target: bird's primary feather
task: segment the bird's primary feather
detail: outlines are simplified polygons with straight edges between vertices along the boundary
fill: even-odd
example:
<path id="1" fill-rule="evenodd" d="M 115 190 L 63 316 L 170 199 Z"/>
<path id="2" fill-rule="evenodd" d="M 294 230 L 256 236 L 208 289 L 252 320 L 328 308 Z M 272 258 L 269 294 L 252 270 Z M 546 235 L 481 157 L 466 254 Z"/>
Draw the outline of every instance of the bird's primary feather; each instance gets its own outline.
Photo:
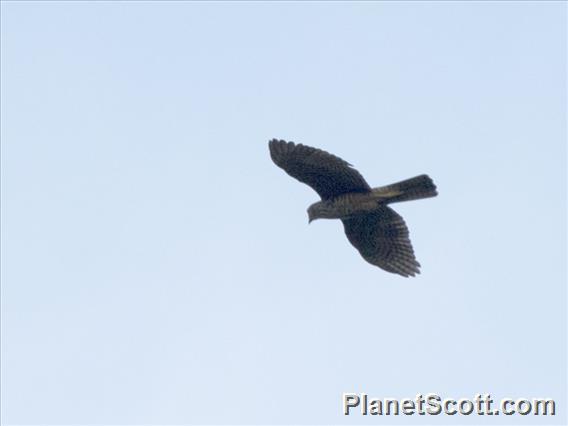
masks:
<path id="1" fill-rule="evenodd" d="M 388 206 L 382 206 L 373 212 L 354 216 L 342 220 L 347 237 L 350 242 L 360 253 L 362 257 L 370 263 L 390 272 L 399 274 L 406 277 L 418 274 L 420 265 L 415 256 L 409 237 L 409 231 L 402 217 Z"/>
<path id="2" fill-rule="evenodd" d="M 269 143 L 269 148 L 272 160 L 289 175 L 313 188 L 320 196 L 324 200 L 344 194 L 355 192 L 370 192 L 371 188 L 358 171 L 345 161 L 325 151 L 300 144 L 273 139 Z"/>

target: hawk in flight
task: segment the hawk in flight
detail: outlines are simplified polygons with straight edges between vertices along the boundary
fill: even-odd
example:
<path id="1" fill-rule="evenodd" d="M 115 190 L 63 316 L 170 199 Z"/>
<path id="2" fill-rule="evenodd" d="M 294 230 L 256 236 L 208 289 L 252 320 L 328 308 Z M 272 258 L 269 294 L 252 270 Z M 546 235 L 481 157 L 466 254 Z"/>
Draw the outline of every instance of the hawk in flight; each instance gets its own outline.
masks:
<path id="1" fill-rule="evenodd" d="M 359 172 L 345 161 L 325 151 L 300 144 L 273 139 L 269 143 L 270 154 L 273 162 L 291 176 L 313 188 L 321 196 L 321 201 L 312 204 L 308 209 L 309 222 L 319 218 L 332 219 L 341 219 L 348 239 L 366 261 L 387 271 L 407 277 L 418 274 L 420 265 L 416 259 L 409 237 L 409 233 L 403 218 L 387 205 L 393 203 L 437 196 L 436 186 L 428 175 L 421 175 L 393 184 L 372 189 Z"/>

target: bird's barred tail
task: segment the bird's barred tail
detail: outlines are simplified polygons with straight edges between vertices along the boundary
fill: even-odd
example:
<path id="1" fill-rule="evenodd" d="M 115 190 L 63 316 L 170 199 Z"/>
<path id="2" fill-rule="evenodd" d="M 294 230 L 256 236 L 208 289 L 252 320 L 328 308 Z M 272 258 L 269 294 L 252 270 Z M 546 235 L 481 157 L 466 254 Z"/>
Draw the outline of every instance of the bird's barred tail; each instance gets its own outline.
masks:
<path id="1" fill-rule="evenodd" d="M 437 196 L 437 190 L 435 185 L 430 177 L 426 175 L 420 175 L 415 177 L 389 185 L 373 189 L 373 192 L 382 198 L 384 198 L 386 203 L 391 203 L 414 200 Z"/>

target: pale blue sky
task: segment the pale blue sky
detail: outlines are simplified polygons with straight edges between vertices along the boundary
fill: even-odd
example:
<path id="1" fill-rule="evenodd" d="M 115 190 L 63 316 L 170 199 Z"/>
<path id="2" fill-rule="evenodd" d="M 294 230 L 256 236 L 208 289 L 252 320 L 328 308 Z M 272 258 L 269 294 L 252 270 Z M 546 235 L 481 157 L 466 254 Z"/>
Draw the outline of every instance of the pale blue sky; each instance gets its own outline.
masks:
<path id="1" fill-rule="evenodd" d="M 561 424 L 566 423 L 566 216 L 566 2 L 403 3 L 357 3 L 9 2 L 2 2 L 2 420 L 3 424 L 262 423 L 368 424 L 372 423 Z M 338 221 L 307 222 L 306 209 L 318 196 L 271 163 L 266 142 L 274 136 L 326 149 L 354 164 L 373 186 L 382 185 L 427 172 L 439 186 L 439 198 L 396 205 L 407 222 L 423 274 L 408 280 L 368 265 L 349 244 Z M 409 397 L 428 392 L 458 398 L 489 392 L 495 397 L 551 397 L 560 403 L 557 417 L 435 417 L 345 418 L 341 413 L 341 392 L 365 392 L 374 397 Z"/>

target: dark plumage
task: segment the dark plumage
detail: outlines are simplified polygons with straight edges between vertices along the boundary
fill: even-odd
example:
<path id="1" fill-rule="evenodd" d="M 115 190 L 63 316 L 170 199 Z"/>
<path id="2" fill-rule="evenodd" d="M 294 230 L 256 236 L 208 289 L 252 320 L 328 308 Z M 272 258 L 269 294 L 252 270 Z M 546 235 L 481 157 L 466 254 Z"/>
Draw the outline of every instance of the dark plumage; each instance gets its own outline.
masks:
<path id="1" fill-rule="evenodd" d="M 275 164 L 282 168 L 291 176 L 313 188 L 323 200 L 330 199 L 339 195 L 356 192 L 370 192 L 371 188 L 358 171 L 345 161 L 325 151 L 300 144 L 273 139 L 269 143 L 270 154 Z"/>
<path id="2" fill-rule="evenodd" d="M 320 218 L 341 219 L 348 239 L 366 261 L 387 271 L 404 276 L 413 276 L 419 272 L 420 265 L 415 258 L 407 227 L 402 217 L 389 207 L 390 203 L 437 196 L 436 186 L 427 175 L 422 175 L 393 184 L 372 189 L 358 171 L 345 161 L 325 151 L 300 144 L 273 139 L 268 143 L 271 157 L 275 164 L 291 176 L 313 188 L 323 200 L 313 204 L 308 210 L 310 221 Z"/>

